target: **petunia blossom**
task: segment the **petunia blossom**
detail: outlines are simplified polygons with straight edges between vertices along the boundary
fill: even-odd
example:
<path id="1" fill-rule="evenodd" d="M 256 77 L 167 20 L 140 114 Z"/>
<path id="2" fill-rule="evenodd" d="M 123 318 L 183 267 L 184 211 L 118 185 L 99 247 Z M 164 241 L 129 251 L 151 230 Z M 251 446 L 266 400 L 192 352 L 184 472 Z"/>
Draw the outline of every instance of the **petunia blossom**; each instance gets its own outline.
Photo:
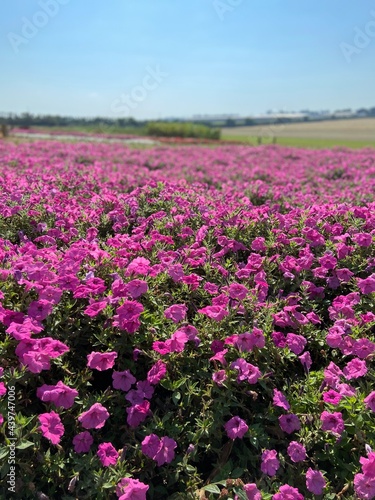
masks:
<path id="1" fill-rule="evenodd" d="M 347 363 L 346 367 L 343 369 L 343 373 L 347 380 L 355 379 L 360 377 L 366 375 L 367 371 L 367 367 L 365 361 L 358 358 L 353 359 Z"/>
<path id="2" fill-rule="evenodd" d="M 151 434 L 146 436 L 142 442 L 142 452 L 147 456 L 151 458 L 157 462 L 158 466 L 160 466 L 166 463 L 170 463 L 174 459 L 175 455 L 174 449 L 177 447 L 177 443 L 172 439 L 166 436 L 159 438 L 156 434 Z"/>
<path id="3" fill-rule="evenodd" d="M 294 414 L 287 414 L 279 417 L 279 423 L 282 430 L 288 434 L 290 434 L 296 431 L 300 430 L 301 426 L 299 418 Z"/>
<path id="4" fill-rule="evenodd" d="M 73 439 L 74 451 L 77 453 L 87 453 L 90 449 L 94 441 L 92 436 L 91 435 L 88 431 L 83 431 L 75 436 Z"/>
<path id="5" fill-rule="evenodd" d="M 151 384 L 155 385 L 159 383 L 165 376 L 167 372 L 167 366 L 162 360 L 158 360 L 147 373 L 147 379 Z"/>
<path id="6" fill-rule="evenodd" d="M 104 426 L 106 421 L 109 417 L 109 413 L 105 407 L 99 403 L 94 403 L 87 411 L 82 413 L 78 418 L 78 420 L 85 429 L 99 429 Z"/>
<path id="7" fill-rule="evenodd" d="M 119 482 L 116 487 L 116 493 L 120 500 L 146 500 L 146 496 L 149 486 L 142 482 L 137 479 L 129 478 L 131 477 L 125 477 Z"/>
<path id="8" fill-rule="evenodd" d="M 118 459 L 119 454 L 112 444 L 113 443 L 107 442 L 99 444 L 97 454 L 101 462 L 104 467 L 107 467 L 111 465 L 115 465 Z"/>
<path id="9" fill-rule="evenodd" d="M 261 470 L 263 473 L 268 475 L 272 477 L 276 475 L 276 473 L 280 466 L 280 463 L 277 457 L 277 453 L 276 450 L 266 450 L 262 453 L 261 460 Z"/>
<path id="10" fill-rule="evenodd" d="M 314 470 L 311 468 L 309 468 L 306 473 L 306 486 L 309 492 L 313 493 L 315 495 L 321 495 L 326 485 L 326 482 L 322 473 L 318 470 Z"/>
<path id="11" fill-rule="evenodd" d="M 341 435 L 343 432 L 345 427 L 343 418 L 341 412 L 335 412 L 331 413 L 327 411 L 323 411 L 320 417 L 322 423 L 321 428 L 325 431 L 329 431 L 335 434 Z"/>
<path id="12" fill-rule="evenodd" d="M 290 408 L 290 405 L 285 396 L 282 392 L 276 389 L 274 389 L 273 394 L 273 405 L 280 407 L 286 410 L 287 412 Z"/>
<path id="13" fill-rule="evenodd" d="M 167 308 L 164 312 L 164 316 L 168 319 L 172 320 L 175 323 L 177 323 L 184 320 L 186 316 L 187 310 L 188 310 L 185 304 L 175 304 Z"/>
<path id="14" fill-rule="evenodd" d="M 46 402 L 53 402 L 57 407 L 60 406 L 66 409 L 70 408 L 73 404 L 75 399 L 78 395 L 78 391 L 65 385 L 62 381 L 58 381 L 56 385 L 47 385 L 45 384 L 37 389 L 37 397 Z"/>
<path id="15" fill-rule="evenodd" d="M 295 441 L 293 441 L 288 444 L 287 452 L 291 460 L 296 463 L 302 461 L 306 460 L 306 450 L 304 446 L 302 444 Z"/>
<path id="16" fill-rule="evenodd" d="M 52 444 L 58 444 L 63 436 L 65 430 L 59 415 L 53 411 L 49 412 L 51 413 L 46 413 L 38 415 L 38 419 L 40 423 L 39 429 L 42 433 L 44 437 L 51 441 Z"/>
<path id="17" fill-rule="evenodd" d="M 272 496 L 272 500 L 303 500 L 304 496 L 299 492 L 298 488 L 295 488 L 289 485 L 285 484 L 286 485 L 282 485 L 279 489 L 279 492 Z"/>
<path id="18" fill-rule="evenodd" d="M 92 369 L 95 369 L 99 371 L 104 371 L 113 368 L 116 359 L 118 355 L 117 352 L 107 352 L 103 353 L 99 352 L 94 352 L 94 351 L 87 355 L 87 366 Z"/>
<path id="19" fill-rule="evenodd" d="M 129 391 L 132 385 L 136 382 L 136 378 L 131 374 L 130 370 L 125 370 L 120 372 L 114 371 L 112 375 L 112 379 L 113 379 L 112 385 L 115 389 L 119 389 L 125 392 Z"/>
<path id="20" fill-rule="evenodd" d="M 224 427 L 226 431 L 229 438 L 233 440 L 237 438 L 242 439 L 248 430 L 248 426 L 244 420 L 237 416 L 233 416 L 224 426 Z"/>

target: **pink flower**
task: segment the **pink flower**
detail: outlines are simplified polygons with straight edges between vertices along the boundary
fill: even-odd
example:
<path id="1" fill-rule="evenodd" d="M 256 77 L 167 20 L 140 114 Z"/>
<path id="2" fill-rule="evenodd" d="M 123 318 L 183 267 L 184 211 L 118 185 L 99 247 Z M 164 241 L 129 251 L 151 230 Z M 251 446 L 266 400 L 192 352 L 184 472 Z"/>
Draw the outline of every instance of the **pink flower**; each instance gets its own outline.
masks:
<path id="1" fill-rule="evenodd" d="M 230 368 L 238 370 L 237 382 L 240 382 L 246 380 L 251 384 L 255 384 L 262 375 L 258 367 L 255 366 L 250 363 L 246 362 L 243 358 L 238 358 L 237 360 L 231 363 Z"/>
<path id="2" fill-rule="evenodd" d="M 241 300 L 245 299 L 248 293 L 248 289 L 243 285 L 238 283 L 233 283 L 229 286 L 229 290 L 228 288 L 230 298 L 234 299 Z"/>
<path id="3" fill-rule="evenodd" d="M 128 478 L 129 477 L 121 479 L 116 488 L 116 493 L 120 500 L 146 500 L 146 494 L 149 488 L 149 486 L 143 483 L 136 479 Z"/>
<path id="4" fill-rule="evenodd" d="M 174 282 L 179 282 L 185 276 L 184 273 L 183 266 L 180 264 L 174 264 L 169 267 L 168 272 L 169 276 L 173 279 Z"/>
<path id="5" fill-rule="evenodd" d="M 303 336 L 294 334 L 292 333 L 288 333 L 286 339 L 286 341 L 287 345 L 292 352 L 297 355 L 302 353 L 307 343 L 307 341 Z"/>
<path id="6" fill-rule="evenodd" d="M 157 384 L 163 379 L 167 372 L 167 368 L 166 364 L 162 361 L 158 360 L 149 371 L 147 375 L 147 379 L 151 384 L 155 385 Z"/>
<path id="7" fill-rule="evenodd" d="M 306 372 L 307 370 L 307 373 L 310 369 L 312 364 L 312 361 L 310 353 L 307 350 L 306 352 L 299 356 L 299 360 L 300 360 Z"/>
<path id="8" fill-rule="evenodd" d="M 306 460 L 306 451 L 305 447 L 301 444 L 295 441 L 292 441 L 289 445 L 287 451 L 288 454 L 292 461 L 296 463 L 302 461 Z"/>
<path id="9" fill-rule="evenodd" d="M 341 435 L 344 430 L 344 423 L 341 412 L 337 412 L 331 413 L 323 410 L 320 419 L 322 423 L 321 429 L 325 431 L 329 431 L 335 434 Z"/>
<path id="10" fill-rule="evenodd" d="M 121 330 L 125 330 L 129 333 L 134 333 L 140 326 L 140 322 L 139 318 L 144 309 L 143 305 L 136 301 L 132 300 L 133 301 L 126 300 L 116 311 L 117 314 L 113 317 L 113 325 L 118 326 Z"/>
<path id="11" fill-rule="evenodd" d="M 276 473 L 280 466 L 280 463 L 277 457 L 277 453 L 276 450 L 266 450 L 262 453 L 262 457 L 261 470 L 263 473 L 268 475 L 272 477 L 272 476 L 276 475 Z"/>
<path id="12" fill-rule="evenodd" d="M 73 441 L 74 449 L 76 453 L 85 453 L 89 451 L 94 440 L 90 433 L 88 431 L 84 431 L 74 436 Z"/>
<path id="13" fill-rule="evenodd" d="M 224 426 L 224 427 L 226 431 L 229 438 L 235 440 L 238 436 L 241 440 L 248 430 L 248 426 L 244 420 L 237 416 L 233 416 Z"/>
<path id="14" fill-rule="evenodd" d="M 276 332 L 276 331 L 271 334 L 274 343 L 276 347 L 282 348 L 286 347 L 286 338 L 284 334 L 280 332 Z"/>
<path id="15" fill-rule="evenodd" d="M 326 482 L 322 473 L 318 470 L 314 470 L 311 468 L 309 468 L 306 473 L 306 486 L 309 492 L 310 492 L 316 495 L 321 495 L 326 485 Z"/>
<path id="16" fill-rule="evenodd" d="M 265 238 L 263 237 L 258 237 L 254 239 L 251 245 L 251 249 L 256 252 L 263 251 L 265 251 L 267 248 L 265 242 Z"/>
<path id="17" fill-rule="evenodd" d="M 367 372 L 367 368 L 366 363 L 365 361 L 358 358 L 355 358 L 348 362 L 346 366 L 343 370 L 344 376 L 345 376 L 347 380 L 358 378 L 365 375 Z"/>
<path id="18" fill-rule="evenodd" d="M 222 307 L 220 306 L 208 306 L 206 307 L 198 310 L 198 312 L 206 315 L 210 318 L 215 320 L 216 321 L 220 321 L 225 317 L 228 315 L 228 311 Z"/>
<path id="19" fill-rule="evenodd" d="M 200 340 L 198 336 L 198 331 L 194 326 L 190 325 L 186 325 L 184 326 L 179 328 L 175 333 L 180 332 L 184 333 L 187 335 L 188 341 L 190 341 L 194 342 L 196 346 L 198 346 L 200 342 Z"/>
<path id="20" fill-rule="evenodd" d="M 162 355 L 169 354 L 170 352 L 170 351 L 169 347 L 166 346 L 166 342 L 162 341 L 155 341 L 154 343 L 153 341 L 152 349 L 158 353 Z"/>
<path id="21" fill-rule="evenodd" d="M 286 410 L 287 412 L 290 408 L 290 405 L 285 396 L 282 392 L 276 389 L 274 389 L 273 394 L 273 404 Z"/>
<path id="22" fill-rule="evenodd" d="M 43 370 L 48 370 L 51 368 L 50 361 L 50 356 L 44 351 L 29 351 L 23 355 L 23 363 L 26 365 L 30 372 L 35 373 L 39 373 Z"/>
<path id="23" fill-rule="evenodd" d="M 252 344 L 253 342 L 253 347 L 257 347 L 257 348 L 261 349 L 265 347 L 265 337 L 263 331 L 258 328 L 254 327 L 251 334 Z"/>
<path id="24" fill-rule="evenodd" d="M 118 355 L 117 352 L 110 352 L 102 353 L 92 351 L 87 357 L 88 362 L 87 365 L 89 368 L 94 369 L 101 371 L 107 370 L 113 368 L 116 359 Z"/>
<path id="25" fill-rule="evenodd" d="M 217 352 L 210 358 L 208 359 L 211 361 L 219 361 L 224 366 L 228 365 L 227 364 L 227 360 L 226 362 L 225 356 L 228 352 L 228 349 L 224 349 L 222 350 Z"/>
<path id="26" fill-rule="evenodd" d="M 231 344 L 235 345 L 235 347 L 239 350 L 243 352 L 249 352 L 253 349 L 254 345 L 253 339 L 251 334 L 249 333 L 243 333 L 241 334 L 229 336 L 225 341 L 225 345 Z"/>
<path id="27" fill-rule="evenodd" d="M 141 444 L 143 453 L 150 458 L 156 461 L 159 467 L 165 463 L 170 463 L 174 459 L 175 455 L 174 449 L 177 447 L 177 443 L 172 439 L 166 436 L 160 439 L 156 434 L 150 434 L 144 438 Z"/>
<path id="28" fill-rule="evenodd" d="M 262 500 L 260 491 L 258 489 L 255 483 L 248 483 L 243 485 L 243 490 L 245 491 L 247 498 L 247 500 Z"/>
<path id="29" fill-rule="evenodd" d="M 135 299 L 146 293 L 148 290 L 148 285 L 146 281 L 136 279 L 127 283 L 125 287 L 126 291 L 131 297 L 131 298 Z"/>
<path id="30" fill-rule="evenodd" d="M 354 489 L 357 495 L 360 499 L 371 500 L 375 498 L 375 482 L 373 477 L 370 477 L 360 473 L 359 473 L 354 476 Z"/>
<path id="31" fill-rule="evenodd" d="M 356 396 L 356 389 L 348 384 L 342 383 L 338 383 L 340 384 L 337 384 L 336 388 L 338 391 L 342 396 L 351 397 Z"/>
<path id="32" fill-rule="evenodd" d="M 288 415 L 283 415 L 279 417 L 279 423 L 282 430 L 288 434 L 290 434 L 296 431 L 300 430 L 301 426 L 299 419 L 295 414 L 286 414 Z"/>
<path id="33" fill-rule="evenodd" d="M 127 277 L 133 273 L 137 275 L 148 275 L 150 262 L 149 260 L 142 257 L 137 257 L 129 264 L 126 273 Z"/>
<path id="34" fill-rule="evenodd" d="M 375 391 L 372 391 L 364 400 L 365 405 L 366 403 L 366 407 L 370 409 L 374 412 L 375 412 Z"/>
<path id="35" fill-rule="evenodd" d="M 171 338 L 164 342 L 162 341 L 155 341 L 152 346 L 155 351 L 162 355 L 174 352 L 183 352 L 185 345 L 188 340 L 188 336 L 185 332 L 181 330 L 177 330 L 174 334 L 172 334 Z"/>
<path id="36" fill-rule="evenodd" d="M 2 414 L 0 414 L 0 426 L 3 424 L 4 420 L 4 418 Z"/>
<path id="37" fill-rule="evenodd" d="M 209 293 L 209 294 L 214 295 L 218 293 L 219 291 L 219 287 L 215 284 L 210 282 L 206 282 L 203 288 L 205 288 L 203 289 Z"/>
<path id="38" fill-rule="evenodd" d="M 343 395 L 336 391 L 331 389 L 326 392 L 323 393 L 323 398 L 324 402 L 329 403 L 333 405 L 338 405 L 341 400 L 343 397 Z"/>
<path id="39" fill-rule="evenodd" d="M 171 319 L 174 323 L 177 323 L 185 319 L 188 308 L 183 304 L 175 304 L 167 308 L 164 312 L 164 314 L 167 319 Z"/>
<path id="40" fill-rule="evenodd" d="M 55 288 L 51 286 L 46 286 L 46 287 L 42 289 L 39 293 L 39 300 L 45 300 L 54 304 L 58 304 L 60 300 L 62 295 L 62 290 L 58 288 Z"/>
<path id="41" fill-rule="evenodd" d="M 46 402 L 53 402 L 57 407 L 60 406 L 66 409 L 70 408 L 73 404 L 75 399 L 78 395 L 78 391 L 67 386 L 60 380 L 56 385 L 47 385 L 45 384 L 37 389 L 37 397 Z"/>
<path id="42" fill-rule="evenodd" d="M 38 420 L 39 420 L 41 424 L 39 429 L 42 433 L 44 437 L 51 441 L 52 444 L 58 444 L 60 441 L 65 429 L 62 423 L 59 415 L 53 411 L 49 413 L 45 413 L 38 416 Z"/>
<path id="43" fill-rule="evenodd" d="M 126 408 L 127 415 L 127 422 L 130 427 L 135 428 L 147 418 L 147 416 L 151 415 L 150 406 L 149 401 L 145 400 L 142 403 L 133 405 L 129 408 Z"/>
<path id="44" fill-rule="evenodd" d="M 224 308 L 229 304 L 229 300 L 228 296 L 223 293 L 222 293 L 216 297 L 215 296 L 212 300 L 212 306 L 219 306 Z"/>
<path id="45" fill-rule="evenodd" d="M 154 387 L 147 381 L 137 381 L 137 390 L 131 389 L 125 397 L 125 399 L 133 405 L 142 404 L 144 399 L 151 399 L 154 392 Z"/>
<path id="46" fill-rule="evenodd" d="M 334 326 L 329 329 L 329 333 L 327 334 L 326 339 L 328 346 L 332 348 L 338 348 L 340 345 L 342 341 L 343 335 L 345 334 L 345 330 L 342 328 L 338 326 Z"/>
<path id="47" fill-rule="evenodd" d="M 47 318 L 48 315 L 52 312 L 54 304 L 53 303 L 43 299 L 40 300 L 31 302 L 28 309 L 28 316 L 37 320 L 38 321 L 42 321 Z"/>
<path id="48" fill-rule="evenodd" d="M 56 358 L 60 356 L 69 351 L 69 347 L 63 343 L 57 340 L 48 337 L 44 338 L 40 338 L 37 342 L 35 348 L 46 353 L 51 358 Z"/>
<path id="49" fill-rule="evenodd" d="M 369 450 L 368 454 L 368 458 L 362 457 L 360 458 L 360 462 L 362 467 L 362 471 L 364 475 L 370 477 L 375 478 L 375 452 Z"/>
<path id="50" fill-rule="evenodd" d="M 292 487 L 288 485 L 284 485 L 280 487 L 279 492 L 272 496 L 272 500 L 303 500 L 304 498 L 297 488 Z"/>
<path id="51" fill-rule="evenodd" d="M 227 376 L 225 370 L 220 370 L 218 371 L 213 373 L 212 378 L 212 379 L 218 386 L 222 386 L 225 381 L 227 378 Z"/>
<path id="52" fill-rule="evenodd" d="M 106 443 L 101 443 L 98 447 L 98 449 L 97 454 L 101 462 L 104 467 L 107 467 L 111 465 L 115 465 L 118 459 L 119 454 L 118 453 L 114 447 L 110 442 L 104 442 Z"/>
<path id="53" fill-rule="evenodd" d="M 362 359 L 364 359 L 371 354 L 375 352 L 375 343 L 372 342 L 366 338 L 363 338 L 356 340 L 352 351 L 353 355 L 355 355 Z"/>
<path id="54" fill-rule="evenodd" d="M 357 280 L 359 289 L 360 289 L 362 294 L 370 294 L 374 292 L 375 290 L 375 282 L 374 275 L 372 275 L 372 276 L 365 279 L 362 279 L 358 278 Z"/>
<path id="55" fill-rule="evenodd" d="M 136 378 L 131 374 L 130 370 L 126 370 L 121 372 L 114 371 L 112 375 L 113 382 L 112 384 L 115 389 L 119 389 L 125 392 L 129 391 L 132 385 L 136 382 Z"/>
<path id="56" fill-rule="evenodd" d="M 0 397 L 1 397 L 6 394 L 7 390 L 5 384 L 2 382 L 0 382 Z"/>
<path id="57" fill-rule="evenodd" d="M 91 317 L 94 317 L 98 315 L 107 305 L 107 301 L 103 300 L 105 301 L 94 302 L 89 305 L 84 311 L 85 314 Z"/>
<path id="58" fill-rule="evenodd" d="M 371 234 L 365 233 L 359 233 L 353 236 L 353 241 L 354 239 L 355 243 L 362 247 L 366 247 L 370 246 L 372 242 L 372 238 Z"/>
<path id="59" fill-rule="evenodd" d="M 82 413 L 78 418 L 78 420 L 85 429 L 89 429 L 93 428 L 96 429 L 102 428 L 105 424 L 106 420 L 109 418 L 109 414 L 106 408 L 99 403 L 95 403 L 90 407 L 88 411 Z"/>
<path id="60" fill-rule="evenodd" d="M 339 382 L 340 380 L 340 376 L 343 376 L 343 372 L 341 370 L 335 363 L 331 362 L 328 366 L 324 371 L 324 379 L 327 384 L 331 387 L 335 388 Z"/>

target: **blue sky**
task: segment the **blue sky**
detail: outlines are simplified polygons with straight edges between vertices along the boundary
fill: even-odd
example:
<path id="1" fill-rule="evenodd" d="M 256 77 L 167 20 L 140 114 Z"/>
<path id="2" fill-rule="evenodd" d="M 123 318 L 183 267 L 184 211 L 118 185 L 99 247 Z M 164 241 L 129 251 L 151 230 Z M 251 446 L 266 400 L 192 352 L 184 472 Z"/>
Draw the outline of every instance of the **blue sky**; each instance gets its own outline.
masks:
<path id="1" fill-rule="evenodd" d="M 375 106 L 375 2 L 369 0 L 112 0 L 13 0 L 2 3 L 0 13 L 0 111 L 61 114 L 76 116 L 133 116 L 138 119 L 228 113 L 247 115 L 262 113 L 268 110 L 333 109 Z"/>

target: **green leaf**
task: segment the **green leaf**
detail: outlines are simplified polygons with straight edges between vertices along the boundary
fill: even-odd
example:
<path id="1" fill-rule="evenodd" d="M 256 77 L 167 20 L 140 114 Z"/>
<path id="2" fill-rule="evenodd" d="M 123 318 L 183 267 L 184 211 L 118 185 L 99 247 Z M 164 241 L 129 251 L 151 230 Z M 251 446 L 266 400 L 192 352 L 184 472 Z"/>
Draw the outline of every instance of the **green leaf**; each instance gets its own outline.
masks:
<path id="1" fill-rule="evenodd" d="M 208 492 L 211 493 L 220 494 L 221 492 L 219 488 L 216 484 L 210 484 L 204 487 L 203 486 L 203 490 Z"/>
<path id="2" fill-rule="evenodd" d="M 242 489 L 235 488 L 234 491 L 234 492 L 237 496 L 239 500 L 247 500 L 248 497 L 247 496 L 246 492 Z"/>
<path id="3" fill-rule="evenodd" d="M 35 445 L 34 444 L 34 443 L 30 441 L 27 440 L 20 443 L 20 444 L 16 446 L 17 449 L 22 450 L 28 448 Z"/>
<path id="4" fill-rule="evenodd" d="M 102 486 L 103 489 L 108 489 L 113 488 L 114 484 L 113 486 L 113 483 L 107 482 L 108 483 L 104 483 Z"/>
<path id="5" fill-rule="evenodd" d="M 177 405 L 181 398 L 181 393 L 177 391 L 173 393 L 172 397 L 173 403 Z"/>
<path id="6" fill-rule="evenodd" d="M 244 471 L 243 468 L 238 467 L 236 468 L 235 468 L 231 474 L 231 478 L 235 479 L 239 478 L 243 475 Z"/>

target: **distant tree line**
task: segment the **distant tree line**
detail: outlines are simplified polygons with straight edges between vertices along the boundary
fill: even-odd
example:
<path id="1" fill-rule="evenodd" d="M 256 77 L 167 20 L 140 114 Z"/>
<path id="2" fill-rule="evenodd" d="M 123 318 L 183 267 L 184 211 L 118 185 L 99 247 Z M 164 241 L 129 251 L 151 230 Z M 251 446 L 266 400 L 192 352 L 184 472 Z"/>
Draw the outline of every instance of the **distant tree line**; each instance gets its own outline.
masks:
<path id="1" fill-rule="evenodd" d="M 375 117 L 375 107 L 371 107 L 373 108 L 362 108 L 357 110 L 357 113 L 360 114 L 364 114 L 369 117 Z"/>
<path id="2" fill-rule="evenodd" d="M 129 118 L 106 118 L 102 117 L 86 118 L 82 118 L 54 115 L 37 115 L 29 113 L 15 114 L 10 114 L 0 116 L 0 124 L 5 122 L 8 126 L 15 127 L 28 128 L 37 126 L 40 127 L 60 127 L 89 128 L 93 127 L 98 128 L 102 127 L 105 128 L 111 127 L 116 128 L 145 128 L 150 123 L 157 123 L 157 120 L 146 120 L 148 121 L 137 120 L 131 117 Z M 199 122 L 201 125 L 212 126 L 209 122 L 205 123 Z M 185 122 L 182 120 L 172 120 L 176 123 Z"/>
<path id="3" fill-rule="evenodd" d="M 103 117 L 83 118 L 55 115 L 38 115 L 30 113 L 25 113 L 19 114 L 11 113 L 7 115 L 0 115 L 0 125 L 5 124 L 10 127 L 15 127 L 28 128 L 37 126 L 40 127 L 63 127 L 86 128 L 107 128 L 111 127 L 119 129 L 146 129 L 147 125 L 158 122 L 157 120 L 137 120 L 131 117 L 127 118 L 107 118 Z M 229 118 L 220 123 L 215 124 L 209 120 L 191 120 L 191 122 L 209 127 L 222 126 L 232 127 L 236 125 L 236 120 Z M 375 117 L 375 107 L 370 108 L 362 108 L 357 110 L 355 114 L 367 117 Z M 250 126 L 255 124 L 254 120 L 250 118 L 243 118 L 243 125 Z M 167 121 L 173 123 L 183 123 L 186 121 L 176 119 Z M 276 121 L 282 123 L 288 121 L 288 119 L 280 118 Z M 349 110 L 339 110 L 342 111 L 351 111 Z"/>
<path id="4" fill-rule="evenodd" d="M 80 118 L 55 115 L 36 115 L 29 113 L 23 113 L 21 114 L 8 114 L 10 115 L 0 117 L 0 123 L 5 122 L 11 126 L 16 126 L 26 128 L 34 126 L 53 127 L 96 127 L 100 126 L 127 127 L 144 127 L 147 122 L 145 121 L 138 121 L 133 118 L 117 118 L 115 119 L 99 117 L 91 118 Z"/>

